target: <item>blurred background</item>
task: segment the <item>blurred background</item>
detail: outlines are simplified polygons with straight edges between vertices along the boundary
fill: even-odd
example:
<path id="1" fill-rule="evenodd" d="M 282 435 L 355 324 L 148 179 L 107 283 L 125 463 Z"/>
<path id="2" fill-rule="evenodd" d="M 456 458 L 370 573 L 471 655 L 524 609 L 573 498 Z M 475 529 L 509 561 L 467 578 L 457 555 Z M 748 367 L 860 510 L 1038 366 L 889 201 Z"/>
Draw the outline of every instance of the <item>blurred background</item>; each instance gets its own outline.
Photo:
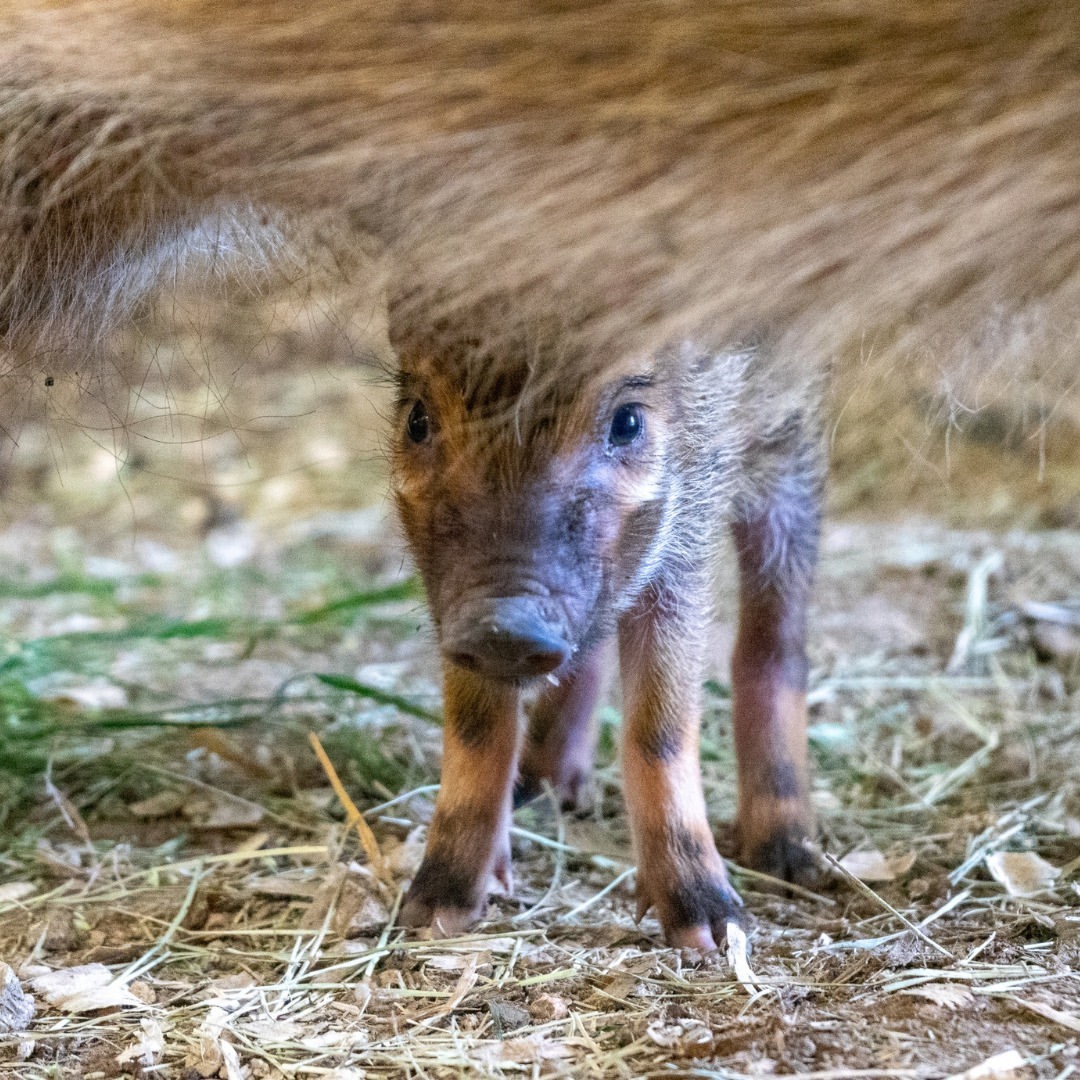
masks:
<path id="1" fill-rule="evenodd" d="M 294 271 L 218 281 L 209 287 L 163 289 L 146 304 L 134 322 L 76 370 L 22 380 L 18 363 L 9 359 L 5 379 L 9 388 L 0 435 L 0 523 L 67 523 L 108 544 L 154 529 L 193 539 L 229 519 L 272 530 L 301 516 L 379 506 L 385 490 L 382 444 L 392 354 L 386 339 L 384 311 L 375 284 Z M 1025 357 L 1026 381 L 1003 380 L 973 389 L 946 387 L 923 357 L 879 363 L 874 342 L 860 342 L 835 360 L 829 405 L 830 516 L 933 517 L 954 525 L 1031 529 L 1080 525 L 1080 367 L 1039 379 L 1037 358 Z"/>

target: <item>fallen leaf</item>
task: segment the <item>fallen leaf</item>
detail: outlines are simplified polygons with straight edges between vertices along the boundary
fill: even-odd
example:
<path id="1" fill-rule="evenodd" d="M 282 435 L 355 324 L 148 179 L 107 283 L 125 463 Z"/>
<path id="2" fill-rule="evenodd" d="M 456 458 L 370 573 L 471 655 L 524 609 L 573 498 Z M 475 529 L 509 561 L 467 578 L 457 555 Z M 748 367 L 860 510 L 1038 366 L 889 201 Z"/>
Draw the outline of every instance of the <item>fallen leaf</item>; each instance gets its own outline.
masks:
<path id="1" fill-rule="evenodd" d="M 204 790 L 191 795 L 183 804 L 182 813 L 195 827 L 209 829 L 250 828 L 262 821 L 265 815 L 265 809 L 257 804 L 222 791 Z"/>
<path id="2" fill-rule="evenodd" d="M 386 866 L 390 873 L 397 877 L 413 877 L 420 866 L 426 847 L 427 826 L 421 826 L 411 830 L 403 842 L 388 842 L 385 857 Z"/>
<path id="3" fill-rule="evenodd" d="M 1013 1049 L 998 1054 L 962 1072 L 950 1076 L 946 1080 L 1011 1080 L 1028 1067 L 1021 1053 Z"/>
<path id="4" fill-rule="evenodd" d="M 323 886 L 325 878 L 325 870 L 314 867 L 300 867 L 286 870 L 276 874 L 268 875 L 251 874 L 245 884 L 245 888 L 253 893 L 265 895 L 311 899 L 315 897 Z"/>
<path id="5" fill-rule="evenodd" d="M 467 963 L 446 1001 L 419 1015 L 426 1016 L 449 1014 L 459 1007 L 463 1001 L 473 990 L 477 981 L 478 956 L 474 954 L 469 957 Z"/>
<path id="6" fill-rule="evenodd" d="M 905 852 L 888 856 L 876 850 L 851 852 L 839 860 L 841 867 L 858 880 L 866 882 L 887 882 L 895 880 L 909 871 L 917 858 L 915 852 Z"/>
<path id="7" fill-rule="evenodd" d="M 618 972 L 601 981 L 598 987 L 599 992 L 606 998 L 625 1003 L 627 998 L 638 989 L 640 982 L 636 975 L 628 972 Z"/>
<path id="8" fill-rule="evenodd" d="M 129 704 L 127 692 L 122 687 L 110 682 L 102 680 L 79 685 L 73 685 L 42 695 L 42 700 L 48 701 L 80 710 L 95 711 L 126 708 Z"/>
<path id="9" fill-rule="evenodd" d="M 195 1031 L 199 1041 L 197 1047 L 189 1051 L 185 1058 L 185 1067 L 192 1069 L 200 1076 L 206 1078 L 218 1076 L 223 1067 L 229 1077 L 229 1067 L 225 1059 L 225 1048 L 228 1044 L 222 1038 L 222 1033 L 229 1022 L 229 1014 L 226 1009 L 214 1004 L 210 1004 L 206 1016 Z"/>
<path id="10" fill-rule="evenodd" d="M 310 1026 L 299 1022 L 281 1018 L 254 1020 L 244 1026 L 244 1032 L 246 1036 L 262 1045 L 279 1045 L 292 1041 L 298 1041 L 310 1031 Z"/>
<path id="11" fill-rule="evenodd" d="M 1080 1033 L 1080 1018 L 1073 1014 L 1062 1011 L 1040 1002 L 1013 997 L 1012 1000 L 1026 1009 L 1075 1033 Z"/>
<path id="12" fill-rule="evenodd" d="M 208 1079 L 217 1075 L 222 1065 L 222 1057 L 218 1041 L 206 1035 L 200 1037 L 198 1047 L 186 1054 L 184 1061 L 185 1068 L 192 1070 L 199 1076 Z"/>
<path id="13" fill-rule="evenodd" d="M 17 902 L 37 892 L 37 886 L 29 882 L 21 881 L 12 881 L 0 885 L 0 903 Z"/>
<path id="14" fill-rule="evenodd" d="M 122 1006 L 144 1007 L 144 1003 L 121 982 L 117 981 L 110 970 L 102 964 L 94 964 L 56 970 L 35 977 L 31 984 L 34 990 L 41 994 L 49 1004 L 65 1012 L 84 1013 Z"/>
<path id="15" fill-rule="evenodd" d="M 330 927 L 337 936 L 344 938 L 374 933 L 387 925 L 390 920 L 390 909 L 372 887 L 378 883 L 373 880 L 367 882 L 355 875 L 350 875 L 343 885 Z"/>
<path id="16" fill-rule="evenodd" d="M 210 981 L 205 993 L 208 1004 L 221 1005 L 220 995 L 227 995 L 231 992 L 247 990 L 257 985 L 257 980 L 247 971 L 230 974 Z"/>
<path id="17" fill-rule="evenodd" d="M 530 1036 L 482 1043 L 475 1047 L 474 1058 L 481 1063 L 494 1066 L 502 1064 L 514 1064 L 525 1065 L 565 1059 L 571 1055 L 571 1051 L 565 1042 L 548 1039 L 539 1034 Z"/>
<path id="18" fill-rule="evenodd" d="M 130 984 L 129 988 L 133 996 L 144 1004 L 154 1004 L 156 1001 L 156 994 L 150 985 L 144 981 L 140 980 L 136 980 Z"/>
<path id="19" fill-rule="evenodd" d="M 927 983 L 920 986 L 909 988 L 899 992 L 904 995 L 920 997 L 927 999 L 937 1005 L 950 1009 L 968 1005 L 974 1000 L 970 990 L 963 986 L 947 983 Z"/>
<path id="20" fill-rule="evenodd" d="M 196 1030 L 196 1034 L 210 1038 L 217 1041 L 229 1023 L 230 1017 L 227 1009 L 215 1004 L 209 1004 L 206 1016 Z"/>
<path id="21" fill-rule="evenodd" d="M 986 856 L 987 868 L 994 879 L 1004 886 L 1009 895 L 1024 898 L 1036 896 L 1050 889 L 1060 874 L 1060 870 L 1047 862 L 1034 852 L 998 852 Z"/>
<path id="22" fill-rule="evenodd" d="M 760 988 L 749 962 L 749 946 L 745 931 L 738 923 L 730 922 L 726 926 L 727 950 L 727 960 L 739 983 L 751 994 L 757 993 Z"/>
<path id="23" fill-rule="evenodd" d="M 134 816 L 144 819 L 154 819 L 172 816 L 178 812 L 184 804 L 187 797 L 186 793 L 176 788 L 163 790 L 147 798 L 129 804 L 128 809 Z"/>
<path id="24" fill-rule="evenodd" d="M 389 922 L 390 910 L 378 892 L 380 883 L 366 867 L 351 868 L 338 862 L 329 871 L 323 870 L 317 879 L 310 906 L 300 922 L 301 928 L 316 929 L 322 926 L 329 915 L 329 928 L 334 935 L 342 938 L 360 935 L 380 929 Z"/>
<path id="25" fill-rule="evenodd" d="M 658 1046 L 689 1056 L 700 1056 L 702 1051 L 710 1051 L 714 1043 L 714 1036 L 709 1026 L 700 1020 L 687 1018 L 676 1022 L 670 1023 L 658 1019 L 651 1022 L 646 1029 L 646 1036 Z"/>
<path id="26" fill-rule="evenodd" d="M 164 1035 L 161 1025 L 154 1018 L 145 1018 L 140 1021 L 142 1030 L 138 1039 L 130 1046 L 117 1055 L 116 1062 L 120 1065 L 137 1060 L 145 1067 L 154 1066 L 164 1052 Z"/>

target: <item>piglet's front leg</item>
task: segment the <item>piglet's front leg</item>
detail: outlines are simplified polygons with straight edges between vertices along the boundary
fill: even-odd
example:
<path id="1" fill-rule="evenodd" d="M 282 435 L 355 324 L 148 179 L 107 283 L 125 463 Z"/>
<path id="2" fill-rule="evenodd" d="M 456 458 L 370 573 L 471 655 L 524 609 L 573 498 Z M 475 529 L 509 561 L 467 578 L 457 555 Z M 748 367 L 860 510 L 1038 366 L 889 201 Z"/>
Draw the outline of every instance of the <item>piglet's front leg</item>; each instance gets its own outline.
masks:
<path id="1" fill-rule="evenodd" d="M 713 951 L 725 938 L 727 923 L 737 919 L 741 902 L 731 887 L 708 824 L 700 774 L 699 751 L 703 641 L 705 637 L 705 611 L 698 598 L 708 594 L 706 581 L 650 587 L 621 621 L 619 634 L 624 706 L 623 771 L 627 804 L 632 826 L 637 863 L 638 915 L 654 906 L 670 945 Z"/>
<path id="2" fill-rule="evenodd" d="M 513 788 L 519 750 L 518 692 L 512 684 L 489 680 L 446 662 L 444 669 L 444 700 L 445 722 L 442 779 L 424 857 L 403 906 L 399 922 L 408 927 L 429 927 L 441 937 L 457 935 L 483 914 L 491 877 L 495 877 L 508 891 L 511 887 L 509 832 Z"/>

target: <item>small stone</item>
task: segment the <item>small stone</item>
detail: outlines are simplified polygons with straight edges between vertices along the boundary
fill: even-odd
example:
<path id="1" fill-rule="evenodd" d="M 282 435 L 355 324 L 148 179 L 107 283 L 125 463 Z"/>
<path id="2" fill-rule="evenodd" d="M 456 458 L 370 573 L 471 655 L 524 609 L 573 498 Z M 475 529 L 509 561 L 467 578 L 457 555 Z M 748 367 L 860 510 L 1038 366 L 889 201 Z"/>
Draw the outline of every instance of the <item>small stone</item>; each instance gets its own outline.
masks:
<path id="1" fill-rule="evenodd" d="M 24 991 L 13 969 L 7 964 L 0 960 L 0 1033 L 24 1031 L 35 1014 L 35 1000 Z"/>
<path id="2" fill-rule="evenodd" d="M 550 994 L 543 994 L 533 999 L 529 1006 L 529 1012 L 533 1020 L 539 1022 L 547 1022 L 561 1020 L 569 1016 L 569 1008 L 567 1002 L 561 996 Z"/>
<path id="3" fill-rule="evenodd" d="M 507 1034 L 527 1025 L 531 1021 L 530 1012 L 512 1003 L 494 1000 L 489 1002 L 488 1006 L 496 1037 L 503 1038 Z"/>

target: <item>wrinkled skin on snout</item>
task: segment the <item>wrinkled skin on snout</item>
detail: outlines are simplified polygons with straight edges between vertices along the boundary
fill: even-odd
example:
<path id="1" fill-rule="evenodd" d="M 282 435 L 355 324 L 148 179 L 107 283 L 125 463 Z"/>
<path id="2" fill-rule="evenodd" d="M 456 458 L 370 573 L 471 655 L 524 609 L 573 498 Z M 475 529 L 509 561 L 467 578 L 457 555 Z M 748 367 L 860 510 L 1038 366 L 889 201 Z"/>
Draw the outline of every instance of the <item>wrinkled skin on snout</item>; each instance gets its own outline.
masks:
<path id="1" fill-rule="evenodd" d="M 730 479 L 739 439 L 732 424 L 742 367 L 700 363 L 690 373 L 677 362 L 606 364 L 602 376 L 567 357 L 539 364 L 534 348 L 487 353 L 467 340 L 402 345 L 391 477 L 400 518 L 427 592 L 443 665 L 445 725 L 443 775 L 424 859 L 404 903 L 400 921 L 445 935 L 459 933 L 484 912 L 491 878 L 510 891 L 509 823 L 515 796 L 528 797 L 550 782 L 566 804 L 574 804 L 592 763 L 601 645 L 616 636 L 623 682 L 623 773 L 635 848 L 639 915 L 653 906 L 670 943 L 705 950 L 716 948 L 741 903 L 728 883 L 708 825 L 698 763 L 698 723 L 715 517 L 733 498 Z M 742 655 L 744 735 L 755 765 L 740 772 L 740 835 L 749 849 L 765 851 L 783 877 L 799 862 L 798 846 L 810 828 L 798 687 L 801 650 L 804 606 L 797 591 L 771 589 L 752 550 L 740 559 L 751 582 Z M 790 549 L 768 530 L 793 516 L 764 513 L 763 551 Z M 520 722 L 522 692 L 538 687 L 526 735 Z M 701 387 L 715 387 L 715 404 L 704 409 Z"/>
<path id="2" fill-rule="evenodd" d="M 486 678 L 517 683 L 543 676 L 569 674 L 583 655 L 614 630 L 614 619 L 633 592 L 657 542 L 664 516 L 666 488 L 663 430 L 666 419 L 657 409 L 652 375 L 644 371 L 625 375 L 590 393 L 582 386 L 572 400 L 563 387 L 538 388 L 532 403 L 527 388 L 507 398 L 494 398 L 492 388 L 481 406 L 471 403 L 446 376 L 419 365 L 406 370 L 395 453 L 394 490 L 403 526 L 423 578 L 441 650 L 447 661 Z M 620 425 L 612 441 L 612 422 Z"/>

